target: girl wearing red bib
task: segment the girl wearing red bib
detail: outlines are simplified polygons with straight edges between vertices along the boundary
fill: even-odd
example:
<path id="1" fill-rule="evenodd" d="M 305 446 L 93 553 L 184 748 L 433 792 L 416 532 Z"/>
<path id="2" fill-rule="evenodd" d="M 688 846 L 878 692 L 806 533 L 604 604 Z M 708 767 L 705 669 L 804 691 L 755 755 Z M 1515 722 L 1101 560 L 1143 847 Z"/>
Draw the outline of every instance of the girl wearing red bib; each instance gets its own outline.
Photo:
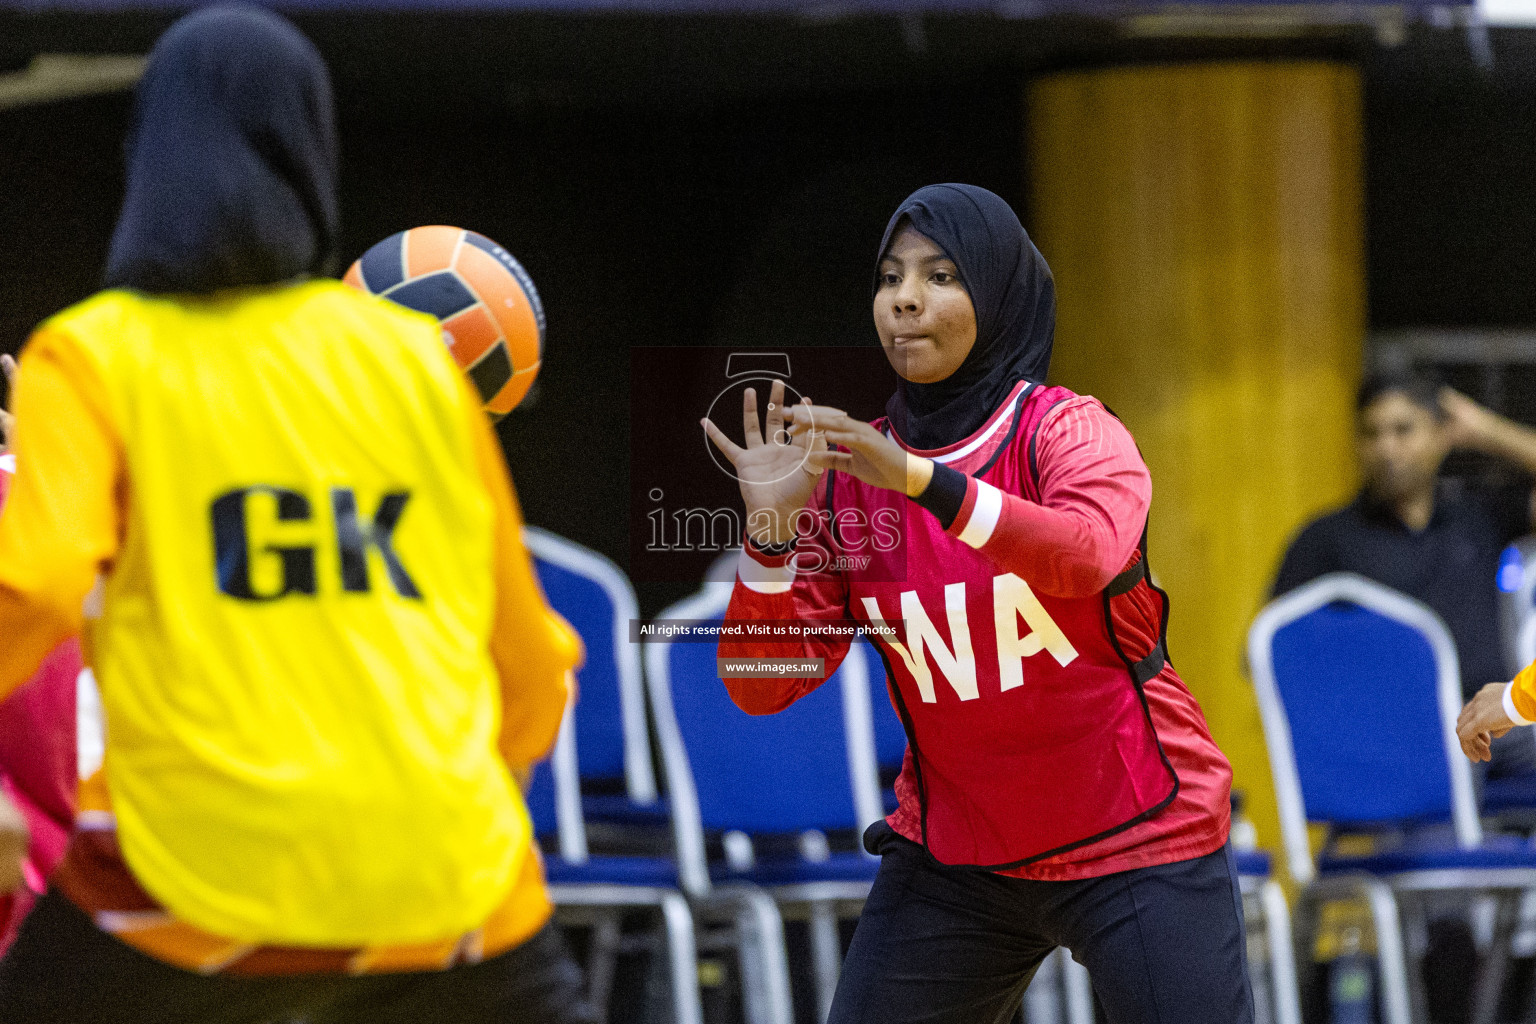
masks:
<path id="1" fill-rule="evenodd" d="M 733 620 L 853 619 L 895 630 L 874 640 L 909 741 L 894 814 L 865 834 L 865 846 L 884 858 L 845 964 L 831 1020 L 992 1022 L 1009 1018 L 1040 961 L 1059 944 L 1088 968 L 1109 1023 L 1241 1024 L 1252 1019 L 1240 901 L 1227 843 L 1231 771 L 1165 650 L 1168 599 L 1148 577 L 1145 538 L 1151 479 L 1128 431 L 1097 400 L 1044 384 L 1054 329 L 1054 289 L 1049 269 L 1004 200 L 972 185 L 935 185 L 912 194 L 892 217 L 880 250 L 873 311 L 881 343 L 902 381 L 883 418 L 870 424 L 808 401 L 786 410 L 776 385 L 767 416 L 768 443 L 758 433 L 755 394 L 745 402 L 746 447 L 738 447 L 710 422 L 704 428 L 738 468 L 750 535 L 727 617 Z M 753 714 L 781 711 L 823 679 L 729 680 L 733 700 Z M 846 639 L 794 644 L 722 640 L 721 658 L 821 657 L 829 676 L 848 650 Z"/>

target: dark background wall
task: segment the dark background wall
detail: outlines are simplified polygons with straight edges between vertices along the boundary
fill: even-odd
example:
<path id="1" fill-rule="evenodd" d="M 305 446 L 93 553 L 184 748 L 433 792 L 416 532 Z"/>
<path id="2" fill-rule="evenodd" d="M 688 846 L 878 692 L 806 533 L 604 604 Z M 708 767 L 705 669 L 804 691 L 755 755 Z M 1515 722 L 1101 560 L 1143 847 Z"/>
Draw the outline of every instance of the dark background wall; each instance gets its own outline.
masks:
<path id="1" fill-rule="evenodd" d="M 888 213 L 909 190 L 933 180 L 971 180 L 1022 204 L 1028 172 L 1022 83 L 1033 73 L 1090 62 L 1215 56 L 1210 46 L 1116 42 L 1100 25 L 977 21 L 727 22 L 721 20 L 328 18 L 304 21 L 334 66 L 342 121 L 344 248 L 348 260 L 391 231 L 428 222 L 475 227 L 515 251 L 537 280 L 549 312 L 549 347 L 535 394 L 500 429 L 529 520 L 627 561 L 631 430 L 645 431 L 644 401 L 631 420 L 629 349 L 653 345 L 873 345 L 867 298 L 872 255 Z M 1368 274 L 1372 327 L 1536 324 L 1536 46 L 1524 34 L 1498 33 L 1492 73 L 1474 68 L 1457 34 L 1420 31 L 1394 51 L 1357 36 L 1284 44 L 1220 44 L 1219 55 L 1323 55 L 1359 62 L 1366 74 Z M 38 320 L 93 291 L 119 200 L 127 97 L 109 96 L 0 112 L 0 350 L 15 351 Z M 78 20 L 0 16 L 0 62 L 15 67 L 40 50 L 143 51 L 167 20 L 161 17 Z M 686 582 L 637 579 L 647 615 L 690 589 Z"/>
<path id="2" fill-rule="evenodd" d="M 1496 66 L 1490 74 L 1473 66 L 1454 35 L 1425 36 L 1416 47 L 1371 52 L 1366 62 L 1367 241 L 1371 327 L 1378 329 L 1423 325 L 1536 327 L 1536 32 L 1510 32 L 1495 36 Z"/>

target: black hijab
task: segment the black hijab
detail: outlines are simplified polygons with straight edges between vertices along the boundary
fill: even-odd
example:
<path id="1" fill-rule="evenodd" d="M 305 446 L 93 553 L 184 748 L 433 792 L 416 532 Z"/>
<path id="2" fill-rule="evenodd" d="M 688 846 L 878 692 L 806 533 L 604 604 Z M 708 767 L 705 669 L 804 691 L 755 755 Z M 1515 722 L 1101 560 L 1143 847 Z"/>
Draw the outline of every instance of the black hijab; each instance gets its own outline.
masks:
<path id="1" fill-rule="evenodd" d="M 201 9 L 178 20 L 155 45 L 136 93 L 133 121 L 127 141 L 127 194 L 112 238 L 104 284 L 157 293 L 201 293 L 223 288 L 269 284 L 330 269 L 338 228 L 336 188 L 337 156 L 331 88 L 326 66 L 313 44 L 282 16 L 251 6 L 218 6 Z"/>
<path id="2" fill-rule="evenodd" d="M 1051 272 L 1010 206 L 996 194 L 973 185 L 938 184 L 921 188 L 903 201 L 888 223 L 878 254 L 883 260 L 898 229 L 907 223 L 941 247 L 955 264 L 976 312 L 977 330 L 975 345 L 951 377 L 932 383 L 902 382 L 886 409 L 892 428 L 910 446 L 931 451 L 961 441 L 982 426 L 1020 379 L 1043 383 L 1049 366 L 1055 323 L 1055 294 Z M 878 258 L 875 287 L 879 287 Z"/>

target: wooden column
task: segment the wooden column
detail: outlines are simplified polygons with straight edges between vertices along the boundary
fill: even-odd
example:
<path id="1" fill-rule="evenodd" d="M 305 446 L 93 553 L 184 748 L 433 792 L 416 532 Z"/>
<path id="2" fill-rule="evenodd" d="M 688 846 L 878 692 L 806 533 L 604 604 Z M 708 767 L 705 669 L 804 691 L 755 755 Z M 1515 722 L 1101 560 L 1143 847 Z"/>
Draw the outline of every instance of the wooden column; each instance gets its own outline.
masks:
<path id="1" fill-rule="evenodd" d="M 1352 67 L 1320 62 L 1250 62 L 1120 68 L 1054 75 L 1029 86 L 1030 228 L 1055 274 L 1060 307 L 1051 380 L 1100 398 L 1129 424 L 1153 472 L 1150 565 L 1173 599 L 1169 649 L 1232 763 L 1264 846 L 1279 850 L 1273 794 L 1258 712 L 1244 664 L 1247 627 L 1265 601 L 1286 542 L 1307 519 L 1349 499 L 1358 484 L 1352 452 L 1352 401 L 1362 362 L 1364 291 L 1360 83 Z"/>

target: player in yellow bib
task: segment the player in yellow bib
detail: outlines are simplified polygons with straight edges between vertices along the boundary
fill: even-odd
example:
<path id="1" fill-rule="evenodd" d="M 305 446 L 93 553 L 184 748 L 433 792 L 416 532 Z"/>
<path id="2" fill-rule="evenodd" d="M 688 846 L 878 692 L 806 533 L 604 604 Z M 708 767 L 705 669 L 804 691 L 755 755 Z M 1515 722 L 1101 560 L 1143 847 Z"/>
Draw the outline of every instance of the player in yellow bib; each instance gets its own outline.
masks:
<path id="1" fill-rule="evenodd" d="M 581 643 L 545 602 L 521 539 L 521 520 L 495 437 L 433 320 L 321 277 L 336 240 L 335 149 L 328 76 L 313 46 L 282 18 L 251 8 L 209 8 L 183 19 L 157 44 L 138 92 L 125 200 L 102 293 L 44 322 L 25 349 L 15 405 L 18 472 L 0 526 L 0 696 L 23 681 L 58 640 L 82 630 L 106 710 L 105 770 L 82 790 L 80 820 L 64 863 L 0 969 L 0 1017 L 31 1022 L 567 1022 L 587 1019 L 574 967 L 559 949 L 527 813 L 516 780 L 553 742 Z"/>

